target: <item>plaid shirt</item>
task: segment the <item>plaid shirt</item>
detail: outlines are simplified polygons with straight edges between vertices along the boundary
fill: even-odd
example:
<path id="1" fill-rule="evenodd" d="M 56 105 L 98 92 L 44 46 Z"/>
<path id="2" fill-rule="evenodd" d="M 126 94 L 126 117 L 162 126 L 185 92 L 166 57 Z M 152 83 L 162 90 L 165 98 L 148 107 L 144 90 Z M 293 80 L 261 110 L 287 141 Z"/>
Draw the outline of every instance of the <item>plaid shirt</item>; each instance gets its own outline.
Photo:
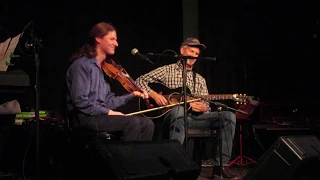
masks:
<path id="1" fill-rule="evenodd" d="M 167 88 L 172 89 L 181 88 L 183 84 L 183 69 L 182 64 L 179 60 L 177 63 L 166 65 L 158 68 L 137 78 L 135 82 L 140 88 L 145 89 L 148 93 L 152 90 L 151 89 L 148 84 L 153 83 L 159 83 L 165 85 Z M 196 73 L 194 74 L 196 75 L 195 80 L 196 82 L 194 83 L 193 75 L 193 71 L 187 71 L 187 79 L 186 84 L 189 89 L 193 95 L 208 95 L 208 91 L 206 83 L 206 81 L 200 74 Z M 195 89 L 194 87 L 195 84 Z"/>

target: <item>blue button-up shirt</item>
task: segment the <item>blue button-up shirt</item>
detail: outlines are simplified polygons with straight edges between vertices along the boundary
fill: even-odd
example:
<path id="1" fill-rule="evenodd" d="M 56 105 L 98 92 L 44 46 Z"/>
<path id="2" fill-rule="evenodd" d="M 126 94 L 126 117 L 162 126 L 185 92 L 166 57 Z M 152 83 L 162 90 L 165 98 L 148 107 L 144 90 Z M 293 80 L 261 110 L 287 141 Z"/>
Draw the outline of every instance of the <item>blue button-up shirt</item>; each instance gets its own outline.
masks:
<path id="1" fill-rule="evenodd" d="M 111 93 L 110 85 L 105 79 L 103 72 L 103 70 L 99 68 L 96 58 L 90 59 L 86 57 L 82 57 L 79 59 L 74 61 L 70 66 L 67 71 L 66 76 L 66 81 L 68 90 L 67 97 L 67 107 L 69 111 L 76 109 L 86 114 L 90 115 L 107 114 L 112 109 L 114 109 L 126 104 L 128 100 L 132 99 L 134 97 L 132 94 L 128 94 L 120 96 L 116 96 L 112 91 Z"/>

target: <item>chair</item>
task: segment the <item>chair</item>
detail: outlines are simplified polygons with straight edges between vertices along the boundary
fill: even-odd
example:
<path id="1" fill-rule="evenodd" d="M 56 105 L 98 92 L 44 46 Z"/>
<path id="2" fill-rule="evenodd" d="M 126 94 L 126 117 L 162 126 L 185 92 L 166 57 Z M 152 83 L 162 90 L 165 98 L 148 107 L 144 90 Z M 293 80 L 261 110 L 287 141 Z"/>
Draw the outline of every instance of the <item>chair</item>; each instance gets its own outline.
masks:
<path id="1" fill-rule="evenodd" d="M 61 96 L 63 104 L 62 103 L 61 111 L 62 109 L 61 114 L 63 115 L 65 122 L 64 121 L 65 126 L 64 128 L 68 139 L 69 145 L 82 145 L 82 147 L 87 148 L 92 143 L 102 138 L 105 139 L 118 139 L 122 136 L 119 132 L 115 133 L 103 132 L 104 131 L 99 132 L 91 130 L 83 126 L 79 126 L 79 121 L 78 117 L 74 111 L 70 112 L 67 107 L 67 97 L 65 93 L 66 92 L 68 92 L 66 83 L 64 83 L 63 89 L 63 93 Z"/>
<path id="2" fill-rule="evenodd" d="M 95 168 L 97 160 L 96 145 L 99 141 L 107 139 L 111 141 L 114 140 L 121 140 L 122 136 L 122 132 L 111 133 L 100 131 L 96 131 L 90 130 L 86 127 L 82 126 L 74 126 L 77 116 L 75 115 L 71 117 L 70 112 L 66 118 L 66 132 L 68 140 L 68 148 L 67 153 L 68 151 L 68 157 L 66 165 L 66 176 L 71 179 L 71 178 L 76 179 L 88 179 L 93 177 L 92 172 L 95 172 Z"/>
<path id="3" fill-rule="evenodd" d="M 110 133 L 103 131 L 94 131 L 89 129 L 85 126 L 80 126 L 79 123 L 77 115 L 72 113 L 68 113 L 66 120 L 67 126 L 67 130 L 68 138 L 69 142 L 77 142 L 77 146 L 79 142 L 81 146 L 81 143 L 85 147 L 87 147 L 92 143 L 99 140 L 100 139 L 120 140 L 122 136 L 121 132 Z"/>
<path id="4" fill-rule="evenodd" d="M 188 149 L 190 149 L 188 152 L 193 155 L 192 156 L 194 161 L 200 164 L 203 157 L 202 155 L 204 150 L 204 140 L 216 137 L 218 133 L 218 130 L 208 129 L 197 129 L 189 128 L 188 131 Z M 189 141 L 192 140 L 192 142 Z M 192 143 L 193 141 L 193 145 Z"/>
<path id="5" fill-rule="evenodd" d="M 187 147 L 187 151 L 191 157 L 192 157 L 195 162 L 201 164 L 202 156 L 202 152 L 204 151 L 203 147 L 203 142 L 204 140 L 216 137 L 217 133 L 217 130 L 209 129 L 202 129 L 190 128 L 189 126 L 188 131 L 188 140 L 186 147 Z M 156 126 L 155 128 L 156 140 L 169 139 L 170 139 L 169 134 L 170 134 L 169 127 L 170 129 L 170 125 L 167 121 L 166 123 L 163 118 L 159 118 L 161 119 L 157 119 L 157 121 L 154 121 Z"/>

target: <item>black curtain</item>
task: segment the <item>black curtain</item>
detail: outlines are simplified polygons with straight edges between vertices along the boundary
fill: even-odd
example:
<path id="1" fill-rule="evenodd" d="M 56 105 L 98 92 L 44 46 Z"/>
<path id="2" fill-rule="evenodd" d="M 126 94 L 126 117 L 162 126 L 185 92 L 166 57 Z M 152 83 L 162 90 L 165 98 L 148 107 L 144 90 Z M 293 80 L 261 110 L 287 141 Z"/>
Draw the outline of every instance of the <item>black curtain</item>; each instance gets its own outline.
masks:
<path id="1" fill-rule="evenodd" d="M 319 90 L 316 85 L 318 68 L 315 63 L 319 60 L 319 39 L 317 35 L 319 31 L 319 21 L 318 2 L 309 1 L 296 3 L 289 2 L 288 6 L 270 1 L 246 1 L 230 2 L 198 0 L 199 16 L 199 39 L 208 46 L 202 56 L 216 57 L 217 61 L 208 61 L 202 60 L 197 63 L 196 70 L 207 79 L 208 89 L 211 94 L 224 93 L 244 93 L 261 98 L 280 98 L 292 101 L 311 101 L 317 99 L 315 95 Z M 10 35 L 12 37 L 25 30 L 24 34 L 15 52 L 21 57 L 11 59 L 15 65 L 8 70 L 15 68 L 24 69 L 34 80 L 34 62 L 32 51 L 24 46 L 27 38 L 30 34 L 30 27 L 25 28 L 30 21 L 34 21 L 34 33 L 41 39 L 44 47 L 39 51 L 40 65 L 40 91 L 41 109 L 53 109 L 61 107 L 63 91 L 64 74 L 68 58 L 75 51 L 86 41 L 87 34 L 92 25 L 100 21 L 110 21 L 117 27 L 119 44 L 114 60 L 122 65 L 133 79 L 161 65 L 170 63 L 176 60 L 171 58 L 152 58 L 157 64 L 152 65 L 129 54 L 132 48 L 136 48 L 142 53 L 160 53 L 168 49 L 178 52 L 180 44 L 183 40 L 182 1 L 161 0 L 148 2 L 123 0 L 117 1 L 92 1 L 82 4 L 60 1 L 49 2 L 5 0 L 1 3 L 0 10 L 1 40 L 5 39 Z M 118 94 L 126 93 L 125 89 L 115 81 L 113 85 L 115 90 Z"/>
<path id="2" fill-rule="evenodd" d="M 130 50 L 135 47 L 142 53 L 146 53 L 150 52 L 159 53 L 166 49 L 170 49 L 177 50 L 182 40 L 182 1 L 171 1 L 167 0 L 149 1 L 131 1 L 127 0 L 113 1 L 97 1 L 95 0 L 82 3 L 77 3 L 65 1 L 9 1 L 5 0 L 1 5 L 0 12 L 1 40 L 5 39 L 9 36 L 13 37 L 24 30 L 24 34 L 20 41 L 14 53 L 21 56 L 18 58 L 13 58 L 11 62 L 16 65 L 7 69 L 22 69 L 30 75 L 33 81 L 35 71 L 33 53 L 31 49 L 25 48 L 25 44 L 31 32 L 31 26 L 26 26 L 31 20 L 34 24 L 34 33 L 37 37 L 41 38 L 43 47 L 38 51 L 40 62 L 40 109 L 48 110 L 53 109 L 59 109 L 63 103 L 64 86 L 64 77 L 68 59 L 86 40 L 90 28 L 96 23 L 102 21 L 108 21 L 115 25 L 118 31 L 118 38 L 119 46 L 116 50 L 115 61 L 123 66 L 134 80 L 140 75 L 158 66 L 150 64 L 131 55 Z M 128 92 L 115 80 L 112 84 L 114 91 L 120 95 Z M 32 107 L 34 102 L 29 102 Z M 32 92 L 29 96 L 35 96 Z M 133 111 L 130 107 L 127 111 Z"/>
<path id="3" fill-rule="evenodd" d="M 199 0 L 199 23 L 200 37 L 203 42 L 207 44 L 208 49 L 205 53 L 206 56 L 214 56 L 218 58 L 216 62 L 208 62 L 203 61 L 198 64 L 198 68 L 202 71 L 204 76 L 208 79 L 208 87 L 212 93 L 246 93 L 264 99 L 282 99 L 289 102 L 303 102 L 320 100 L 312 94 L 318 92 L 318 88 L 313 86 L 317 79 L 317 71 L 315 63 L 319 57 L 319 39 L 316 35 L 319 31 L 319 13 L 317 9 L 320 3 L 309 1 L 296 3 L 289 1 L 282 5 L 273 1 L 246 1 L 228 2 Z"/>

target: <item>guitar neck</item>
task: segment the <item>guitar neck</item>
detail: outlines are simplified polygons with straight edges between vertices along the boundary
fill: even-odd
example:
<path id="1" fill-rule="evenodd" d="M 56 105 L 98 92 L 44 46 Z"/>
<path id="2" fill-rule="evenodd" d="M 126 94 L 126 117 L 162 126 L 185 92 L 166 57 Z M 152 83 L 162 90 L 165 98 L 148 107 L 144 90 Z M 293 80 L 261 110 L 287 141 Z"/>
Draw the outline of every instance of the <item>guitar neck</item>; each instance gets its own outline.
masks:
<path id="1" fill-rule="evenodd" d="M 243 102 L 244 102 L 253 97 L 250 97 L 245 94 L 210 94 L 208 95 L 195 95 L 195 98 L 201 98 L 205 100 L 233 100 Z M 162 95 L 168 99 L 174 98 L 175 99 L 181 99 L 181 93 L 178 92 L 182 92 L 181 88 L 171 89 L 161 84 L 153 84 L 152 87 L 153 90 L 157 92 L 161 92 Z M 187 93 L 190 94 L 191 94 L 191 92 L 189 88 L 187 88 Z M 188 97 L 190 97 L 189 95 Z"/>
<path id="2" fill-rule="evenodd" d="M 234 99 L 234 94 L 214 94 L 210 95 L 200 95 L 196 97 L 200 97 L 206 100 L 225 100 Z"/>
<path id="3" fill-rule="evenodd" d="M 235 98 L 234 94 L 214 94 L 210 95 L 198 95 L 194 96 L 197 98 L 201 98 L 207 100 L 224 100 L 235 99 Z M 164 95 L 164 98 L 165 96 L 168 100 L 169 97 L 179 99 L 180 95 L 181 94 L 176 93 L 178 94 Z M 190 97 L 189 95 L 188 97 Z"/>

